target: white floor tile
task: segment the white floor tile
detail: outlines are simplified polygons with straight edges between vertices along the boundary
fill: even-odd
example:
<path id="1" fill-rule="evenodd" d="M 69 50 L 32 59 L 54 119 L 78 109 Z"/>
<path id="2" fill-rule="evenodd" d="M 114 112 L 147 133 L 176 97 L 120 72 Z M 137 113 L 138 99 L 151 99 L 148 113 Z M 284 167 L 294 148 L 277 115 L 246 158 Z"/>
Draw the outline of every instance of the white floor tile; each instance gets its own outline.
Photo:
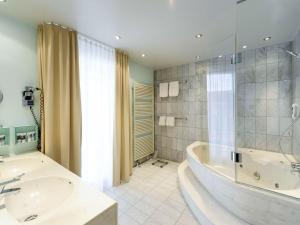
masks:
<path id="1" fill-rule="evenodd" d="M 151 164 L 153 160 L 151 160 L 141 165 L 141 167 L 137 167 L 133 169 L 133 175 L 129 182 L 113 188 L 104 191 L 106 193 L 118 202 L 119 216 L 119 225 L 199 225 L 189 210 L 178 187 L 177 178 L 177 173 L 178 163 L 171 162 L 163 168 L 156 167 Z"/>

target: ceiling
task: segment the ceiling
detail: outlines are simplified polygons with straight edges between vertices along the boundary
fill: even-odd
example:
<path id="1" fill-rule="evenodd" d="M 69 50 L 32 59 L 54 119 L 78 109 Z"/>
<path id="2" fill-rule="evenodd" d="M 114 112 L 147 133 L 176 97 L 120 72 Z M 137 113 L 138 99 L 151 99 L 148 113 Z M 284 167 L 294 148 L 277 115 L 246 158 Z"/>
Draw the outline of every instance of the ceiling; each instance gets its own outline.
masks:
<path id="1" fill-rule="evenodd" d="M 84 0 L 10 0 L 0 4 L 0 13 L 14 17 L 28 23 L 36 25 L 43 22 L 52 21 L 72 28 L 111 46 L 124 49 L 134 61 L 154 69 L 163 68 L 195 61 L 198 55 L 203 59 L 233 52 L 235 47 L 235 36 L 236 24 L 238 31 L 238 45 L 245 44 L 252 48 L 263 45 L 262 36 L 272 36 L 270 43 L 285 40 L 291 40 L 299 23 L 300 7 L 299 0 L 249 0 L 238 5 L 237 11 L 236 0 Z M 197 33 L 202 33 L 203 37 L 198 39 L 194 38 Z M 121 40 L 115 40 L 115 35 L 121 35 Z M 146 57 L 140 57 L 144 53 Z"/>

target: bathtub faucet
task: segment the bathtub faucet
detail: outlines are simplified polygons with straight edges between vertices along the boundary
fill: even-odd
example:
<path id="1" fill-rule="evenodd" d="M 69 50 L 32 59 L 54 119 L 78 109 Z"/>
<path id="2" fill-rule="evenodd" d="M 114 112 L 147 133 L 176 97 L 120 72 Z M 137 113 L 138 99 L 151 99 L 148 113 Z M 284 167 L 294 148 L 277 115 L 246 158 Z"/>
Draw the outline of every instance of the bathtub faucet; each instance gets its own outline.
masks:
<path id="1" fill-rule="evenodd" d="M 7 185 L 8 184 L 16 182 L 21 180 L 21 178 L 26 174 L 24 173 L 23 173 L 19 175 L 9 180 L 8 180 L 1 182 L 0 183 L 0 187 L 3 186 Z"/>
<path id="2" fill-rule="evenodd" d="M 0 191 L 0 196 L 8 193 L 18 192 L 22 189 L 20 188 L 12 188 L 6 189 L 4 185 Z"/>
<path id="3" fill-rule="evenodd" d="M 292 162 L 291 165 L 292 169 L 290 170 L 293 172 L 298 172 L 300 175 L 300 163 L 298 163 Z"/>

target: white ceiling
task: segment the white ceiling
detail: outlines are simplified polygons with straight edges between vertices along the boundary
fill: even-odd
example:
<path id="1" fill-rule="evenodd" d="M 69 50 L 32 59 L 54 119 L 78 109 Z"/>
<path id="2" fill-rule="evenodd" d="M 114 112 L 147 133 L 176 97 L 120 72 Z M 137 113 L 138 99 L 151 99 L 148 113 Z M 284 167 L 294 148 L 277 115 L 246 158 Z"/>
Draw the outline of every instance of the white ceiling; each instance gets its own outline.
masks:
<path id="1" fill-rule="evenodd" d="M 236 0 L 8 0 L 8 3 L 0 3 L 0 13 L 5 14 L 35 25 L 43 22 L 52 21 L 69 27 L 114 47 L 126 50 L 134 61 L 155 69 L 196 61 L 195 56 L 200 55 L 203 59 L 234 51 L 236 25 L 238 25 L 238 45 L 246 43 L 251 48 L 263 45 L 262 36 L 273 36 L 270 43 L 291 40 L 295 32 L 295 27 L 299 26 L 300 8 L 300 0 L 249 0 L 239 5 L 236 13 Z M 193 37 L 198 33 L 203 33 L 203 38 L 197 39 Z M 118 35 L 122 37 L 120 41 L 115 40 L 114 35 Z M 140 57 L 142 53 L 146 54 L 145 58 Z"/>

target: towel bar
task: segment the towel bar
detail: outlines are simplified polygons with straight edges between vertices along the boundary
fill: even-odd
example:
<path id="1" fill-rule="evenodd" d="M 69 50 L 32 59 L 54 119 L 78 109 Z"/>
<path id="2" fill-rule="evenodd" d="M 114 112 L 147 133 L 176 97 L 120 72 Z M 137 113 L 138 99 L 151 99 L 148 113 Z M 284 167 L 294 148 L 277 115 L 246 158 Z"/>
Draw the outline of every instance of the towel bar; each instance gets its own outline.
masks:
<path id="1" fill-rule="evenodd" d="M 184 116 L 180 117 L 175 116 L 175 119 L 180 120 L 188 120 L 188 118 L 186 117 L 182 117 Z M 164 116 L 162 115 L 156 117 L 159 118 L 160 116 Z M 167 116 L 169 115 L 164 115 Z"/>

